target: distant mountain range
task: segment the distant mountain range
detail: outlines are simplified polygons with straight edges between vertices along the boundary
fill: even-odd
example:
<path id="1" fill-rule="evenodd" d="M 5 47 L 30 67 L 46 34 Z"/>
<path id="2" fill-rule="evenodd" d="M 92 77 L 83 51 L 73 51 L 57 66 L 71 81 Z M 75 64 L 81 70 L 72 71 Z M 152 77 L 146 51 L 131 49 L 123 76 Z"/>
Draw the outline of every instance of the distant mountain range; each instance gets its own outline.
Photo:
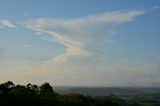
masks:
<path id="1" fill-rule="evenodd" d="M 147 99 L 151 100 L 153 100 L 151 99 L 160 101 L 160 88 L 150 88 L 134 87 L 61 87 L 63 86 L 59 87 L 57 86 L 52 88 L 54 89 L 54 90 L 60 94 L 78 93 L 85 94 L 83 95 L 98 96 L 105 96 L 114 95 L 123 99 L 128 99 L 126 100 L 130 99 L 135 101 L 135 100 L 139 101 L 137 100 L 149 100 Z"/>

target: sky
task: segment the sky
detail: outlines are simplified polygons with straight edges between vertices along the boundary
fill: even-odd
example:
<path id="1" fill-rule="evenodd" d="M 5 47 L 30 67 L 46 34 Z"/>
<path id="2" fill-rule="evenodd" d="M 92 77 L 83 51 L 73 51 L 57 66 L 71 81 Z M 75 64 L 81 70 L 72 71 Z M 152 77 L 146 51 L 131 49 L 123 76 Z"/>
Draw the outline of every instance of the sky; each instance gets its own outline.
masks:
<path id="1" fill-rule="evenodd" d="M 48 82 L 52 85 L 59 86 L 146 86 L 148 87 L 160 85 L 160 29 L 160 0 L 85 0 L 0 0 L 0 82 L 4 82 L 10 80 L 17 84 L 26 84 L 30 82 L 37 84 Z"/>

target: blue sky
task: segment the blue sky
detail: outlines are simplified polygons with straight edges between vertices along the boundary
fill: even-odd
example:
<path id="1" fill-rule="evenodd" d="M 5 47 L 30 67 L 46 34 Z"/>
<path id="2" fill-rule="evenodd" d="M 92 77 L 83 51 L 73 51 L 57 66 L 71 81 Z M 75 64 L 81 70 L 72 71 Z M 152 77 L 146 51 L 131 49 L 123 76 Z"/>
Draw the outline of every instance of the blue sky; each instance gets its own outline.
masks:
<path id="1" fill-rule="evenodd" d="M 91 86 L 128 86 L 137 85 L 150 86 L 160 81 L 159 75 L 160 65 L 160 29 L 159 31 L 160 23 L 160 8 L 159 10 L 160 0 L 134 0 L 130 1 L 126 0 L 100 0 L 102 1 L 94 0 L 38 0 L 40 1 L 32 0 L 0 0 L 0 77 L 0 81 L 3 82 L 10 79 L 16 83 L 26 83 L 30 82 L 37 83 L 49 82 L 54 85 Z"/>

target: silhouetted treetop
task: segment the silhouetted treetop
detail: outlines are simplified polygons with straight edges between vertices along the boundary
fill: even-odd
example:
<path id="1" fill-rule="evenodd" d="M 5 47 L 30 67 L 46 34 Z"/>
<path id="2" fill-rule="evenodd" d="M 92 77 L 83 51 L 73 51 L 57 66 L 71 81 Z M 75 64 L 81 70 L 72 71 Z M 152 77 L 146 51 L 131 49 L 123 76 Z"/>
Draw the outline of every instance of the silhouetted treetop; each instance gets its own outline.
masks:
<path id="1" fill-rule="evenodd" d="M 99 99 L 88 96 L 87 96 L 80 94 L 76 94 L 60 95 L 55 92 L 54 91 L 52 87 L 49 83 L 45 83 L 40 86 L 34 85 L 33 85 L 30 83 L 25 86 L 23 85 L 14 85 L 14 83 L 10 81 L 7 81 L 7 82 L 0 84 L 0 106 L 2 105 L 3 106 L 119 106 L 118 102 L 115 101 L 117 100 L 107 99 Z"/>

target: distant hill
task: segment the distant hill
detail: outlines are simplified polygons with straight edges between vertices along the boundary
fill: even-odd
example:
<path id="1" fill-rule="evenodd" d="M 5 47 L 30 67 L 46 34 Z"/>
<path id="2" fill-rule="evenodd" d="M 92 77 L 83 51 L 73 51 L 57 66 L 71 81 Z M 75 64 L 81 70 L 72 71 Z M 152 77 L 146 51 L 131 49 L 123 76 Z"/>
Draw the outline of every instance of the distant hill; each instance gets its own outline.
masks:
<path id="1" fill-rule="evenodd" d="M 60 86 L 62 87 L 53 87 L 54 90 L 59 93 L 62 94 L 79 93 L 87 95 L 96 96 L 105 96 L 114 95 L 119 97 L 123 99 L 128 99 L 126 100 L 130 99 L 135 101 L 140 100 L 155 100 L 160 101 L 160 88 L 142 88 L 136 87 L 138 88 L 128 87 L 64 87 Z"/>
<path id="2" fill-rule="evenodd" d="M 61 94 L 76 93 L 80 93 L 89 95 L 94 96 L 105 96 L 113 94 L 118 95 L 124 95 L 139 94 L 155 94 L 160 93 L 160 88 L 146 88 L 136 87 L 138 88 L 130 87 L 70 87 L 60 86 L 56 86 L 52 88 L 57 92 Z"/>

